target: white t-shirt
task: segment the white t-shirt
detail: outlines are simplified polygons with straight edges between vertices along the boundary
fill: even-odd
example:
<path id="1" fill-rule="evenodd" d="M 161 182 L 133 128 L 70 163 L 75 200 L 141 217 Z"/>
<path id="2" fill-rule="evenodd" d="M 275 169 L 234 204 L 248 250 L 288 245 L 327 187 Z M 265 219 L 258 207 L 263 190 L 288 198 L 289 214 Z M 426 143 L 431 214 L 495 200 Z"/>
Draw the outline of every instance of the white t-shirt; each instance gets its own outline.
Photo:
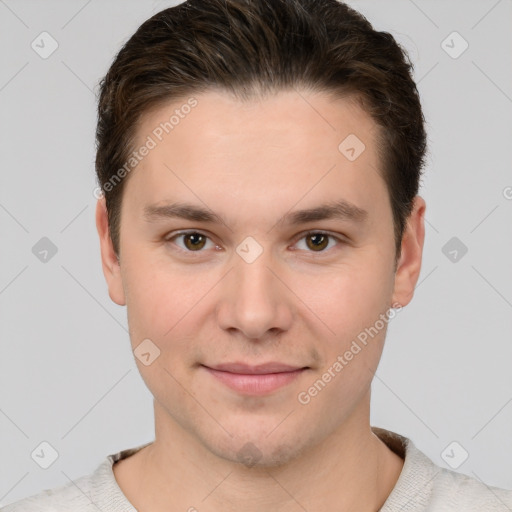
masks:
<path id="1" fill-rule="evenodd" d="M 474 478 L 438 466 L 414 445 L 410 439 L 390 431 L 372 426 L 372 431 L 392 450 L 404 459 L 404 464 L 397 483 L 379 512 L 512 512 L 512 491 L 486 485 Z M 92 474 L 81 477 L 60 487 L 44 491 L 1 508 L 1 512 L 137 512 L 118 486 L 112 469 L 113 463 L 127 457 L 151 443 L 147 443 L 109 455 Z"/>

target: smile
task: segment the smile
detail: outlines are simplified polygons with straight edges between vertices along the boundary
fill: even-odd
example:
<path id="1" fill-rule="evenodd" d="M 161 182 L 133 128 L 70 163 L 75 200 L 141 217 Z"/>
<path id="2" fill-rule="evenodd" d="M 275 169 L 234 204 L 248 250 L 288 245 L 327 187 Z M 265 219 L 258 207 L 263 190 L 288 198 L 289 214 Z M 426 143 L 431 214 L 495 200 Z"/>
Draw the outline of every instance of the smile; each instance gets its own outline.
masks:
<path id="1" fill-rule="evenodd" d="M 202 366 L 206 371 L 216 379 L 230 388 L 240 393 L 251 395 L 262 395 L 270 393 L 292 382 L 302 374 L 308 368 L 297 368 L 292 370 L 288 369 L 283 371 L 262 373 L 263 369 L 258 372 L 245 373 L 214 369 L 206 366 Z"/>

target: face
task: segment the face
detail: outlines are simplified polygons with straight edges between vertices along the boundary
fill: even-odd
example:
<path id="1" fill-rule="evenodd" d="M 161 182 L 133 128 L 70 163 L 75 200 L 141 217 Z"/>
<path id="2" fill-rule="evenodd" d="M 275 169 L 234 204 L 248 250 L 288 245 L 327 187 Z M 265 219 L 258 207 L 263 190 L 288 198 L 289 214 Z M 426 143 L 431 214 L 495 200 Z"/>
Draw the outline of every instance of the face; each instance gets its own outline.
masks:
<path id="1" fill-rule="evenodd" d="M 120 234 L 120 264 L 115 259 L 107 232 L 103 199 L 98 202 L 97 219 L 104 269 L 112 300 L 127 307 L 132 349 L 145 355 L 135 360 L 160 412 L 156 421 L 179 426 L 216 456 L 235 461 L 248 458 L 261 465 L 282 464 L 344 428 L 361 428 L 367 420 L 370 384 L 380 358 L 392 305 L 404 306 L 410 300 L 419 271 L 423 238 L 421 197 L 407 231 L 398 271 L 394 272 L 395 259 L 392 212 L 376 149 L 376 124 L 350 99 L 334 99 L 325 93 L 283 91 L 269 98 L 242 103 L 220 91 L 197 94 L 194 108 L 181 109 L 187 101 L 173 103 L 147 114 L 138 128 L 138 148 L 151 139 L 156 143 L 129 176 L 123 194 Z M 179 109 L 182 114 L 169 133 L 157 129 Z M 250 369 L 237 366 L 211 371 L 221 365 L 248 365 Z M 267 375 L 239 375 L 255 370 Z M 333 212 L 321 207 L 343 205 Z M 271 363 L 285 367 L 255 367 Z"/>

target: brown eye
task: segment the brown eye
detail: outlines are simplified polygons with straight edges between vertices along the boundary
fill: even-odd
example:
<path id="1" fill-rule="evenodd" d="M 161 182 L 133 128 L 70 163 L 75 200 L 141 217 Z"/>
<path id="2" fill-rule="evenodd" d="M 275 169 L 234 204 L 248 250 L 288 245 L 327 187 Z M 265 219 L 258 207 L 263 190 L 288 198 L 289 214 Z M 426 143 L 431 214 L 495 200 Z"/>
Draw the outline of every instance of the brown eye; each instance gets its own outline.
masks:
<path id="1" fill-rule="evenodd" d="M 308 234 L 306 237 L 307 242 L 307 246 L 311 249 L 315 251 L 321 251 L 327 247 L 329 242 L 329 236 L 325 234 L 321 233 L 314 233 L 312 234 Z"/>
<path id="2" fill-rule="evenodd" d="M 182 252 L 204 252 L 203 249 L 207 246 L 208 242 L 212 247 L 214 246 L 213 242 L 209 238 L 209 237 L 201 233 L 193 231 L 178 233 L 171 237 L 166 238 L 166 242 L 171 242 L 178 247 L 178 250 Z"/>
<path id="3" fill-rule="evenodd" d="M 343 240 L 326 232 L 318 231 L 311 231 L 306 233 L 300 238 L 296 244 L 297 248 L 310 253 L 330 253 L 331 250 L 335 250 L 337 245 L 343 244 Z"/>
<path id="4" fill-rule="evenodd" d="M 204 235 L 197 233 L 184 234 L 184 243 L 187 248 L 193 251 L 198 249 L 202 249 L 204 246 L 206 241 L 206 237 Z"/>

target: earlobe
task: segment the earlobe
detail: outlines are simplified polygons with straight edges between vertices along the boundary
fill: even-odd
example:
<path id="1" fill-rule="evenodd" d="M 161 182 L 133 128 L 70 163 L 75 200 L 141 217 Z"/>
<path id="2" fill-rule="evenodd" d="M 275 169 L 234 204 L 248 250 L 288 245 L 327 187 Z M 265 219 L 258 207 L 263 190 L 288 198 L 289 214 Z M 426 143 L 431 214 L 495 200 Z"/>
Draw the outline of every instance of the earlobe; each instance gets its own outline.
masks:
<path id="1" fill-rule="evenodd" d="M 414 200 L 413 208 L 408 220 L 402 241 L 402 246 L 401 254 L 395 275 L 395 281 L 392 302 L 401 304 L 403 306 L 407 305 L 412 299 L 414 291 L 421 269 L 422 255 L 423 251 L 425 230 L 424 225 L 424 218 L 426 207 L 426 203 L 422 197 L 416 196 Z"/>
<path id="2" fill-rule="evenodd" d="M 98 201 L 96 207 L 96 225 L 99 237 L 102 266 L 103 272 L 107 283 L 110 299 L 118 305 L 126 305 L 125 297 L 122 279 L 120 264 L 114 250 L 110 234 L 108 223 L 108 215 L 104 195 Z"/>

